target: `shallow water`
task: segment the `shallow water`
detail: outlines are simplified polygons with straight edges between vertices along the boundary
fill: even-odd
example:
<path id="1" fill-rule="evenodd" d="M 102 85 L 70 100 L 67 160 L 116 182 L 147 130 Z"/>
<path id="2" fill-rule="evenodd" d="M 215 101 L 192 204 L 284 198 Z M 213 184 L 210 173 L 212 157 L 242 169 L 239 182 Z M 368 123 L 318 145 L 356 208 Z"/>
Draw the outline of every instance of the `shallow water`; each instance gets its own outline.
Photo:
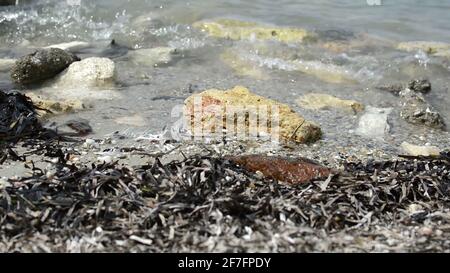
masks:
<path id="1" fill-rule="evenodd" d="M 256 93 L 288 104 L 309 119 L 319 123 L 325 133 L 323 141 L 330 147 L 351 147 L 356 150 L 375 147 L 395 152 L 401 142 L 407 140 L 415 144 L 429 143 L 447 149 L 448 132 L 408 124 L 399 118 L 399 98 L 374 88 L 383 83 L 405 83 L 417 77 L 428 77 L 434 86 L 432 92 L 425 96 L 450 124 L 449 59 L 426 56 L 423 52 L 400 52 L 390 45 L 400 42 L 416 40 L 450 42 L 450 1 L 383 0 L 381 6 L 370 6 L 366 0 L 276 1 L 263 0 L 241 1 L 178 1 L 113 1 L 109 0 L 81 1 L 81 5 L 72 5 L 76 0 L 64 1 L 50 0 L 34 1 L 14 7 L 0 7 L 0 58 L 15 58 L 32 51 L 32 48 L 72 41 L 85 41 L 91 43 L 92 47 L 76 52 L 81 57 L 105 55 L 115 60 L 118 73 L 117 93 L 121 97 L 108 100 L 88 99 L 92 109 L 74 114 L 56 117 L 51 120 L 60 123 L 68 119 L 81 118 L 89 119 L 97 137 L 113 132 L 129 129 L 129 125 L 117 124 L 114 120 L 119 117 L 139 115 L 145 119 L 141 127 L 130 128 L 137 135 L 147 132 L 158 132 L 171 125 L 170 110 L 194 92 L 212 88 L 227 89 L 241 84 Z M 298 46 L 266 42 L 267 54 L 262 57 L 251 51 L 252 42 L 241 41 L 235 42 L 211 38 L 190 26 L 196 21 L 218 17 L 239 19 L 275 25 L 299 27 L 318 33 L 321 41 L 344 41 L 358 37 L 370 37 L 374 42 L 364 49 L 341 52 L 326 51 L 315 44 Z M 382 141 L 362 138 L 354 134 L 359 117 L 332 111 L 315 111 L 302 109 L 295 104 L 295 99 L 308 92 L 328 93 L 343 98 L 356 100 L 373 107 L 392 107 L 395 111 L 390 115 L 391 133 Z M 295 56 L 295 61 L 337 65 L 358 80 L 358 83 L 335 84 L 325 82 L 313 76 L 289 69 L 290 56 Z M 170 45 L 179 52 L 169 64 L 155 67 L 136 66 L 123 56 L 128 50 Z M 240 75 L 221 61 L 220 56 L 225 49 L 235 50 L 257 65 L 268 77 L 263 80 Z M 0 72 L 0 88 L 12 89 L 8 74 Z M 122 49 L 108 49 L 108 43 L 114 38 Z"/>

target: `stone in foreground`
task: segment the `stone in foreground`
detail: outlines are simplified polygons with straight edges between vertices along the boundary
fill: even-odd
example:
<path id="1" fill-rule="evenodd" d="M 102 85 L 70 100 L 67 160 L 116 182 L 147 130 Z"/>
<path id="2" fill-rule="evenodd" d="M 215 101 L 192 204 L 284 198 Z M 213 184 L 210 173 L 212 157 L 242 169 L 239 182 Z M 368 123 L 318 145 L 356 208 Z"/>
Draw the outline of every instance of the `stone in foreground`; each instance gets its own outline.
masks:
<path id="1" fill-rule="evenodd" d="M 222 133 L 223 130 L 245 137 L 252 137 L 251 131 L 260 135 L 267 134 L 278 141 L 281 140 L 293 141 L 297 143 L 304 143 L 316 141 L 321 137 L 321 130 L 319 126 L 312 122 L 306 120 L 301 116 L 292 110 L 288 105 L 277 102 L 252 93 L 246 88 L 241 86 L 237 86 L 232 89 L 224 91 L 215 89 L 208 90 L 201 93 L 190 96 L 185 102 L 185 120 L 191 132 L 196 137 L 201 137 L 205 136 L 205 131 L 215 133 Z M 278 109 L 278 126 L 272 126 L 275 114 Z"/>
<path id="2" fill-rule="evenodd" d="M 248 171 L 253 173 L 260 172 L 267 178 L 295 185 L 296 184 L 305 183 L 317 179 L 325 178 L 332 174 L 331 170 L 305 158 L 300 158 L 294 159 L 282 157 L 273 157 L 261 155 L 248 155 L 246 156 L 238 156 L 228 157 L 227 159 Z"/>
<path id="3" fill-rule="evenodd" d="M 325 94 L 315 93 L 311 93 L 303 96 L 296 101 L 302 107 L 308 109 L 316 110 L 335 109 L 340 109 L 345 111 L 351 113 L 355 114 L 363 111 L 365 106 L 356 101 L 352 100 L 346 100 L 335 97 L 331 95 Z"/>
<path id="4" fill-rule="evenodd" d="M 303 29 L 284 27 L 280 27 L 261 25 L 253 22 L 249 22 L 231 19 L 217 19 L 219 20 L 197 22 L 193 24 L 194 27 L 206 32 L 212 37 L 223 38 L 234 40 L 274 40 L 287 43 L 302 42 L 306 39 L 315 37 L 316 36 Z"/>
<path id="5" fill-rule="evenodd" d="M 408 155 L 415 156 L 439 156 L 441 151 L 438 147 L 432 146 L 421 146 L 415 145 L 405 142 L 401 143 L 401 147 Z"/>
<path id="6" fill-rule="evenodd" d="M 38 50 L 17 60 L 11 71 L 11 79 L 17 84 L 25 85 L 41 83 L 46 80 L 54 77 L 75 62 L 80 61 L 80 59 L 75 55 L 60 49 L 54 48 L 48 49 Z"/>

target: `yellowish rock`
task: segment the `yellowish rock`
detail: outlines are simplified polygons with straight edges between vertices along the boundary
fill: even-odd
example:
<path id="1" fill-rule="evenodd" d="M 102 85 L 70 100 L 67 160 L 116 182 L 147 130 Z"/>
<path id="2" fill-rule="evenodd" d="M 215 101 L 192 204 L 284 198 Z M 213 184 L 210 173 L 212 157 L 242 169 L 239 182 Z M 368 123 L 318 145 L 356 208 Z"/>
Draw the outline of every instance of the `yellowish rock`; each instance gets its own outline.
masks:
<path id="1" fill-rule="evenodd" d="M 223 129 L 237 134 L 247 136 L 254 132 L 261 134 L 267 133 L 278 140 L 288 140 L 300 143 L 312 142 L 318 140 L 321 136 L 321 128 L 316 124 L 306 120 L 294 111 L 287 105 L 252 93 L 246 88 L 241 86 L 237 86 L 232 89 L 224 91 L 215 89 L 208 90 L 191 96 L 185 101 L 185 117 L 190 130 L 196 136 L 203 134 L 206 127 L 213 132 L 222 132 Z"/>
<path id="2" fill-rule="evenodd" d="M 425 41 L 414 41 L 410 42 L 403 42 L 398 44 L 397 49 L 402 50 L 410 52 L 421 50 L 431 55 L 445 57 L 450 57 L 450 44 L 441 42 Z"/>
<path id="3" fill-rule="evenodd" d="M 337 109 L 341 109 L 347 112 L 350 112 L 355 114 L 363 111 L 365 106 L 356 101 L 352 100 L 346 100 L 342 99 L 326 94 L 315 93 L 311 93 L 303 96 L 296 101 L 302 107 L 308 109 L 318 110 L 331 109 L 335 108 Z"/>
<path id="4" fill-rule="evenodd" d="M 39 108 L 38 113 L 43 120 L 53 115 L 57 115 L 65 113 L 70 113 L 85 109 L 85 105 L 79 100 L 68 100 L 58 101 L 54 100 L 44 99 L 37 95 L 33 93 L 27 93 L 26 95 L 32 100 L 33 104 Z"/>
<path id="5" fill-rule="evenodd" d="M 420 146 L 411 144 L 407 142 L 402 142 L 401 147 L 408 155 L 415 156 L 439 156 L 441 151 L 438 147 L 432 146 Z"/>
<path id="6" fill-rule="evenodd" d="M 306 38 L 311 39 L 315 38 L 315 35 L 303 29 L 286 27 L 277 27 L 265 25 L 261 25 L 253 22 L 249 22 L 231 19 L 220 19 L 212 21 L 202 21 L 194 23 L 193 27 L 200 29 L 206 32 L 211 36 L 219 38 L 225 38 L 235 40 L 276 40 L 282 42 L 288 43 L 303 42 Z"/>
<path id="7" fill-rule="evenodd" d="M 261 69 L 261 67 L 254 64 L 241 58 L 237 53 L 230 49 L 226 49 L 221 55 L 221 60 L 231 68 L 239 75 L 243 76 L 247 76 L 259 80 L 266 80 L 270 77 Z"/>

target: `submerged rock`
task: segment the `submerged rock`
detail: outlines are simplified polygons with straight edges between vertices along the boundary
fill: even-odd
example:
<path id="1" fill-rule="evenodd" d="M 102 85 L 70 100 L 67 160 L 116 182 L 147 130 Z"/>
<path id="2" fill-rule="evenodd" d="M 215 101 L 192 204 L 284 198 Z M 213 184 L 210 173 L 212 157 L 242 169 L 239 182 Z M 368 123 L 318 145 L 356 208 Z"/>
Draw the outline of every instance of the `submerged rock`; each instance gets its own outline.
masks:
<path id="1" fill-rule="evenodd" d="M 90 57 L 72 64 L 53 81 L 49 83 L 51 87 L 66 89 L 85 87 L 105 87 L 113 85 L 115 80 L 115 65 L 113 61 L 107 58 Z"/>
<path id="2" fill-rule="evenodd" d="M 392 108 L 379 108 L 368 106 L 364 114 L 360 118 L 358 127 L 355 132 L 357 134 L 364 137 L 381 139 L 384 138 L 385 134 L 389 132 L 390 128 L 388 121 L 388 115 L 392 112 Z"/>
<path id="3" fill-rule="evenodd" d="M 114 121 L 118 124 L 128 125 L 131 126 L 138 127 L 142 127 L 146 125 L 146 123 L 145 119 L 141 116 L 137 114 L 136 115 L 123 117 L 116 118 Z"/>
<path id="4" fill-rule="evenodd" d="M 48 49 L 38 50 L 17 60 L 11 71 L 11 79 L 17 84 L 21 84 L 25 85 L 30 84 L 40 83 L 46 80 L 54 77 L 75 62 L 80 61 L 80 59 L 75 55 L 60 49 L 54 48 Z"/>
<path id="5" fill-rule="evenodd" d="M 261 67 L 243 59 L 238 55 L 239 53 L 234 51 L 229 48 L 222 53 L 220 57 L 222 61 L 234 70 L 238 75 L 243 76 L 247 76 L 259 80 L 265 80 L 269 78 L 267 74 L 261 69 Z"/>
<path id="6" fill-rule="evenodd" d="M 15 64 L 16 60 L 14 59 L 0 59 L 0 72 L 5 72 L 10 71 Z"/>
<path id="7" fill-rule="evenodd" d="M 157 48 L 142 49 L 134 50 L 128 52 L 128 56 L 131 61 L 136 65 L 151 66 L 156 66 L 159 64 L 165 64 L 169 63 L 172 59 L 173 54 L 176 52 L 175 49 L 168 47 L 155 47 Z"/>
<path id="8" fill-rule="evenodd" d="M 56 44 L 45 47 L 43 48 L 45 49 L 56 48 L 67 51 L 77 51 L 88 48 L 91 46 L 89 43 L 81 41 L 74 41 L 72 42 L 71 42 Z"/>
<path id="9" fill-rule="evenodd" d="M 443 119 L 439 113 L 430 105 L 420 93 L 415 92 L 408 88 L 399 93 L 400 97 L 402 98 L 401 117 L 410 123 L 414 124 L 425 125 L 432 128 L 437 128 L 442 129 L 445 127 L 445 123 Z"/>
<path id="10" fill-rule="evenodd" d="M 185 118 L 190 131 L 193 133 L 194 137 L 201 137 L 210 132 L 221 135 L 223 128 L 229 133 L 234 133 L 243 137 L 255 137 L 255 134 L 262 135 L 266 134 L 270 135 L 277 140 L 291 140 L 298 143 L 304 143 L 318 140 L 321 136 L 321 130 L 319 126 L 312 122 L 307 121 L 301 116 L 294 112 L 288 105 L 253 94 L 245 87 L 237 86 L 232 89 L 224 91 L 215 89 L 207 90 L 201 93 L 193 95 L 185 101 Z"/>
<path id="11" fill-rule="evenodd" d="M 37 112 L 41 119 L 45 119 L 53 115 L 57 115 L 67 113 L 71 113 L 77 111 L 82 110 L 86 108 L 84 104 L 79 100 L 62 100 L 60 101 L 41 98 L 41 97 L 33 93 L 27 93 L 26 95 L 31 99 L 33 103 L 37 108 Z"/>
<path id="12" fill-rule="evenodd" d="M 315 35 L 303 29 L 286 27 L 278 27 L 258 24 L 253 22 L 249 22 L 231 19 L 217 19 L 219 20 L 197 22 L 193 24 L 194 27 L 206 32 L 212 37 L 223 38 L 234 40 L 274 40 L 287 43 L 298 42 L 302 42 L 307 39 L 311 39 L 315 38 Z"/>
<path id="13" fill-rule="evenodd" d="M 352 100 L 346 100 L 342 99 L 326 94 L 315 93 L 311 93 L 303 96 L 296 101 L 300 106 L 307 109 L 318 110 L 331 109 L 335 108 L 336 109 L 340 109 L 355 114 L 363 111 L 365 106 L 356 101 Z"/>
<path id="14" fill-rule="evenodd" d="M 410 42 L 405 42 L 399 43 L 397 47 L 399 50 L 403 50 L 409 52 L 413 52 L 421 50 L 425 52 L 430 55 L 450 58 L 450 44 L 441 42 L 425 41 L 412 41 Z"/>
<path id="15" fill-rule="evenodd" d="M 227 159 L 252 173 L 261 172 L 265 177 L 290 184 L 294 184 L 305 183 L 315 179 L 325 178 L 332 174 L 331 170 L 325 167 L 321 166 L 317 163 L 304 158 L 299 158 L 295 159 L 280 157 L 272 157 L 261 155 L 249 155 L 245 156 L 238 156 L 228 157 Z"/>
<path id="16" fill-rule="evenodd" d="M 343 67 L 331 64 L 324 63 L 320 61 L 299 61 L 288 61 L 288 64 L 292 66 L 294 70 L 299 71 L 306 74 L 314 76 L 319 79 L 326 82 L 331 83 L 346 83 L 350 84 L 353 83 L 357 83 L 357 80 L 352 76 L 350 72 Z"/>
<path id="17" fill-rule="evenodd" d="M 402 142 L 401 147 L 408 155 L 415 156 L 439 156 L 441 152 L 439 148 L 434 146 L 420 146 L 411 144 L 407 142 Z"/>

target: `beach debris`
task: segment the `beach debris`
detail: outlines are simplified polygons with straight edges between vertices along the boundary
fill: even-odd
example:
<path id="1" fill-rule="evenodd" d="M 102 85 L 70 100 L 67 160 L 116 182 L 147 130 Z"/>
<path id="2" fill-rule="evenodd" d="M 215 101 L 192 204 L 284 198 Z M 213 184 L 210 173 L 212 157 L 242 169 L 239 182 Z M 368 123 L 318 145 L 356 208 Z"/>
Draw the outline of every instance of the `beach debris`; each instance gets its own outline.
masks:
<path id="1" fill-rule="evenodd" d="M 291 184 L 305 183 L 315 179 L 318 179 L 328 177 L 332 173 L 330 169 L 326 168 L 311 160 L 303 158 L 287 158 L 271 156 L 257 155 L 246 155 L 240 156 L 227 157 L 227 159 L 240 166 L 246 170 L 253 173 L 260 172 L 267 178 Z"/>
<path id="2" fill-rule="evenodd" d="M 317 110 L 321 110 L 338 109 L 343 110 L 349 113 L 356 114 L 364 110 L 364 105 L 356 101 L 352 100 L 347 100 L 338 98 L 334 96 L 328 94 L 314 93 L 309 93 L 296 100 L 297 104 L 302 107 L 308 109 Z"/>
<path id="3" fill-rule="evenodd" d="M 408 122 L 413 124 L 420 125 L 424 125 L 432 128 L 445 129 L 445 123 L 440 113 L 435 110 L 426 100 L 423 95 L 408 88 L 400 92 L 399 94 L 402 99 L 402 103 L 400 115 L 404 119 Z"/>
<path id="4" fill-rule="evenodd" d="M 426 156 L 424 157 L 433 156 L 440 156 L 441 152 L 441 151 L 438 147 L 434 146 L 420 146 L 411 144 L 407 142 L 402 142 L 401 147 L 408 155 L 415 156 Z"/>
<path id="5" fill-rule="evenodd" d="M 247 88 L 241 86 L 237 86 L 229 90 L 224 91 L 215 89 L 208 90 L 191 96 L 185 100 L 185 118 L 188 128 L 195 137 L 203 137 L 210 133 L 218 135 L 222 137 L 224 128 L 229 136 L 237 135 L 249 138 L 267 134 L 277 141 L 284 140 L 300 143 L 313 142 L 317 140 L 321 137 L 321 130 L 319 126 L 312 122 L 308 121 L 291 109 L 288 105 L 251 93 Z"/>
<path id="6" fill-rule="evenodd" d="M 55 77 L 70 65 L 81 60 L 76 55 L 57 48 L 52 48 L 50 49 L 44 49 L 38 50 L 28 55 L 19 58 L 11 69 L 11 77 L 14 83 L 22 85 L 36 84 Z"/>
<path id="7" fill-rule="evenodd" d="M 169 63 L 172 59 L 176 51 L 174 48 L 168 47 L 158 47 L 154 48 L 140 49 L 129 51 L 127 56 L 133 63 L 137 65 L 150 66 L 157 66 L 160 64 L 165 64 Z"/>
<path id="8" fill-rule="evenodd" d="M 358 135 L 369 138 L 383 139 L 386 133 L 389 133 L 390 129 L 390 126 L 388 122 L 388 115 L 392 112 L 392 108 L 379 108 L 368 106 L 363 114 L 360 118 L 358 126 L 355 132 Z"/>
<path id="9" fill-rule="evenodd" d="M 258 40 L 262 41 L 269 40 L 274 40 L 286 43 L 300 43 L 309 40 L 314 40 L 316 35 L 304 29 L 287 27 L 281 27 L 264 25 L 253 22 L 249 22 L 232 19 L 216 19 L 218 20 L 203 21 L 197 22 L 192 26 L 206 32 L 212 37 L 223 38 L 234 40 Z"/>
<path id="10" fill-rule="evenodd" d="M 55 88 L 67 89 L 97 87 L 109 87 L 114 85 L 115 78 L 116 74 L 115 65 L 113 61 L 107 58 L 90 57 L 78 62 L 72 64 L 63 72 L 53 80 L 49 82 L 48 86 Z"/>
<path id="11" fill-rule="evenodd" d="M 450 44 L 441 42 L 427 41 L 411 41 L 409 42 L 404 42 L 400 43 L 397 45 L 397 49 L 409 52 L 413 52 L 422 51 L 430 55 L 435 56 L 446 57 L 450 58 Z"/>

